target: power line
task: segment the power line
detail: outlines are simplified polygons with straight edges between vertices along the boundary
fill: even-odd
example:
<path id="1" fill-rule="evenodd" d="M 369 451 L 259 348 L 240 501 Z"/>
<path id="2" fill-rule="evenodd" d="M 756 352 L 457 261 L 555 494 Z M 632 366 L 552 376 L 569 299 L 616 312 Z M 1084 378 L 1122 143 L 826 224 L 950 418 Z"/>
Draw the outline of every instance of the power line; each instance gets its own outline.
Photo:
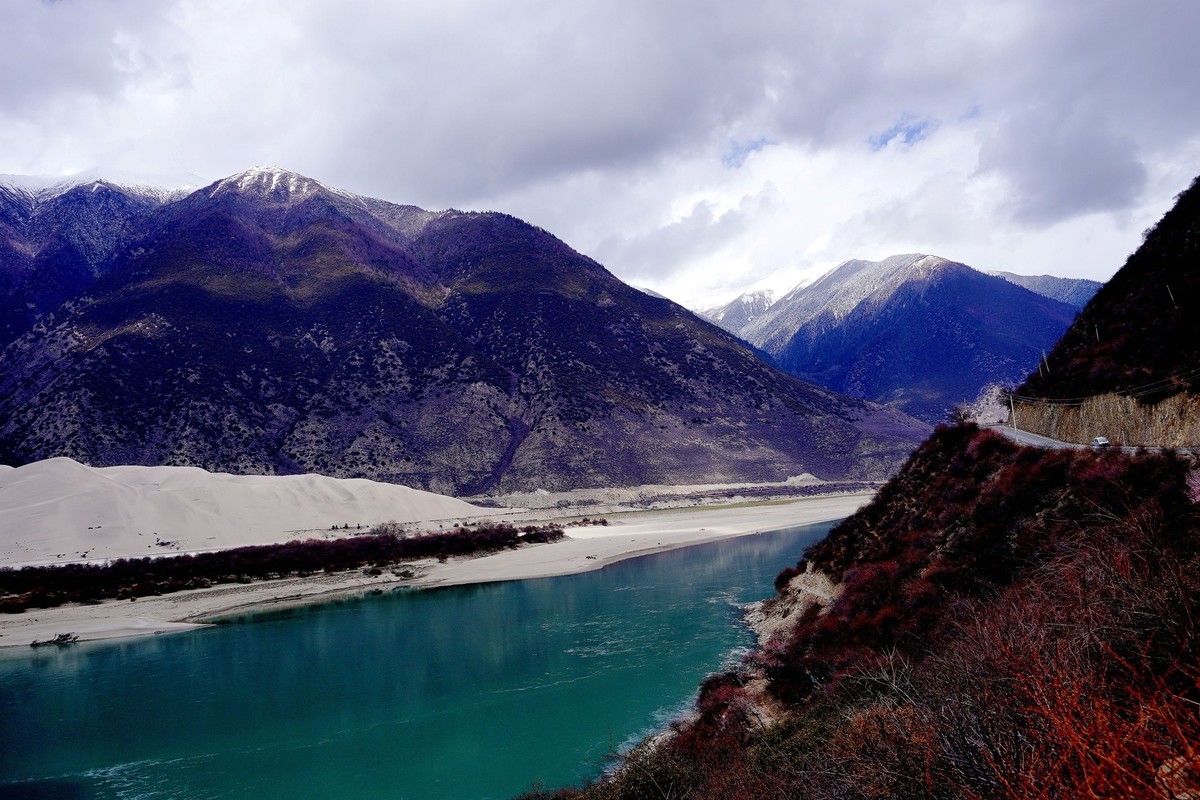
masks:
<path id="1" fill-rule="evenodd" d="M 1174 384 L 1184 383 L 1200 376 L 1200 366 L 1178 374 L 1154 381 L 1140 386 L 1127 389 L 1115 389 L 1112 393 L 1120 394 L 1127 397 L 1138 398 L 1155 393 Z M 1010 393 L 1010 397 L 1016 401 L 1028 404 L 1035 403 L 1044 403 L 1049 405 L 1078 406 L 1098 395 L 1067 398 L 1047 398 L 1031 396 L 1023 396 Z"/>

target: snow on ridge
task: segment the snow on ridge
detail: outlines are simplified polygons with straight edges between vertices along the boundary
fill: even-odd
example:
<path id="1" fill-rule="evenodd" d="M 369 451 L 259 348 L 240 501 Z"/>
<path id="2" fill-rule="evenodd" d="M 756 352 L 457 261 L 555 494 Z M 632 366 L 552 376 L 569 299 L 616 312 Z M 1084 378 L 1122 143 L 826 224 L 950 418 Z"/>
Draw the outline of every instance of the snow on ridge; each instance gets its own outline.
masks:
<path id="1" fill-rule="evenodd" d="M 293 171 L 273 166 L 256 166 L 218 181 L 209 192 L 209 198 L 222 191 L 256 192 L 265 195 L 292 197 L 305 197 L 322 191 L 335 195 L 368 211 L 365 200 L 370 199 L 341 189 L 331 187 L 317 180 Z"/>
<path id="2" fill-rule="evenodd" d="M 258 192 L 265 194 L 278 194 L 283 193 L 289 196 L 305 196 L 327 188 L 320 182 L 294 172 L 271 166 L 256 166 L 221 180 L 216 183 L 210 192 L 210 198 L 223 191 Z"/>
<path id="3" fill-rule="evenodd" d="M 15 175 L 0 175 L 0 185 L 25 196 L 35 202 L 45 202 L 68 192 L 77 187 L 91 185 L 94 192 L 104 181 L 91 174 L 81 174 L 67 177 Z"/>
<path id="4" fill-rule="evenodd" d="M 809 284 L 798 285 L 778 300 L 747 326 L 743 334 L 751 343 L 769 350 L 787 340 L 801 327 L 819 315 L 826 314 L 835 322 L 842 321 L 869 298 L 886 296 L 907 280 L 927 278 L 943 266 L 952 262 L 938 256 L 921 253 L 895 254 L 877 262 L 857 259 L 844 261 Z"/>
<path id="5" fill-rule="evenodd" d="M 90 172 L 73 175 L 65 178 L 61 177 L 14 175 L 0 175 L 0 187 L 26 197 L 34 205 L 50 201 L 77 188 L 83 188 L 94 193 L 106 187 L 116 189 L 127 194 L 152 200 L 160 204 L 168 203 L 186 196 L 198 188 L 193 184 L 165 186 L 105 179 Z"/>

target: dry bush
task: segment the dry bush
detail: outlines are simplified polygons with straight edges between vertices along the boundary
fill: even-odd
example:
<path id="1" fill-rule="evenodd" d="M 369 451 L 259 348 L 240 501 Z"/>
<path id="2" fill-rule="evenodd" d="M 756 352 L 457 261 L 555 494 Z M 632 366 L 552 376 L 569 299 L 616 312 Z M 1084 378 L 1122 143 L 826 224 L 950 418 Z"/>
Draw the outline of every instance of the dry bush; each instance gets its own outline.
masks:
<path id="1" fill-rule="evenodd" d="M 1162 552 L 1152 528 L 1132 533 L 1114 526 L 1109 539 L 1092 528 L 1024 581 L 1009 588 L 988 614 L 965 623 L 962 638 L 927 666 L 924 699 L 938 698 L 918 714 L 939 729 L 930 746 L 931 773 L 956 796 L 993 800 L 1053 798 L 1200 798 L 1200 675 L 1194 650 L 1198 592 L 1179 572 L 1195 574 L 1196 560 Z"/>

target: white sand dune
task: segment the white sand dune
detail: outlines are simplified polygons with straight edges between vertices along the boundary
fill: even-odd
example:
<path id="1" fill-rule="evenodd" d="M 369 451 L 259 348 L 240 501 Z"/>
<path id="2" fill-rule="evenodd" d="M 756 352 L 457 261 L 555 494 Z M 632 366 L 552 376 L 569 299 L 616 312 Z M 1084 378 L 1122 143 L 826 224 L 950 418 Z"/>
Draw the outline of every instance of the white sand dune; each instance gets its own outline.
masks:
<path id="1" fill-rule="evenodd" d="M 93 469 L 63 457 L 14 468 L 0 466 L 0 567 L 134 556 L 161 555 L 333 535 L 330 526 L 369 526 L 390 520 L 425 529 L 484 518 L 545 519 L 561 511 L 526 512 L 483 508 L 452 498 L 390 484 L 316 476 L 237 476 L 194 468 L 125 466 Z M 846 517 L 870 499 L 870 493 L 828 495 L 790 501 L 616 514 L 607 527 L 569 527 L 567 540 L 441 564 L 431 560 L 414 564 L 417 576 L 365 575 L 360 571 L 289 578 L 246 585 L 225 585 L 124 602 L 37 609 L 18 615 L 0 615 L 0 648 L 19 646 L 69 631 L 89 640 L 186 630 L 211 614 L 281 602 L 313 602 L 342 593 L 398 584 L 424 587 L 541 577 L 591 570 L 630 556 L 767 530 Z"/>
<path id="2" fill-rule="evenodd" d="M 406 524 L 431 524 L 487 514 L 487 510 L 456 499 L 406 487 L 360 479 L 338 479 L 315 475 L 281 476 L 238 476 L 188 467 L 121 466 L 95 469 L 68 458 L 55 458 L 16 468 L 0 466 L 0 566 L 165 554 L 285 541 L 346 524 L 369 526 L 391 520 Z"/>

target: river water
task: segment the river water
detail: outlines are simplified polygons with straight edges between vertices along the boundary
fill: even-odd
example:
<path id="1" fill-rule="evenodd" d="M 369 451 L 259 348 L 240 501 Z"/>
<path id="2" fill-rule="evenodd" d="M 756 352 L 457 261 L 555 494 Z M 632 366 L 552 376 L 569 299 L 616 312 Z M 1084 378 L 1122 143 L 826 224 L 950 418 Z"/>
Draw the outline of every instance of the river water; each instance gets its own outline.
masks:
<path id="1" fill-rule="evenodd" d="M 601 773 L 609 753 L 631 744 L 688 708 L 703 677 L 731 663 L 752 639 L 739 620 L 738 605 L 771 595 L 773 577 L 830 528 L 823 524 L 727 540 L 624 561 L 594 572 L 561 577 L 422 591 L 402 590 L 246 618 L 236 623 L 191 632 L 119 642 L 7 652 L 0 658 L 0 798 L 254 798 L 422 798 L 505 798 L 541 783 L 547 787 L 575 784 Z"/>

